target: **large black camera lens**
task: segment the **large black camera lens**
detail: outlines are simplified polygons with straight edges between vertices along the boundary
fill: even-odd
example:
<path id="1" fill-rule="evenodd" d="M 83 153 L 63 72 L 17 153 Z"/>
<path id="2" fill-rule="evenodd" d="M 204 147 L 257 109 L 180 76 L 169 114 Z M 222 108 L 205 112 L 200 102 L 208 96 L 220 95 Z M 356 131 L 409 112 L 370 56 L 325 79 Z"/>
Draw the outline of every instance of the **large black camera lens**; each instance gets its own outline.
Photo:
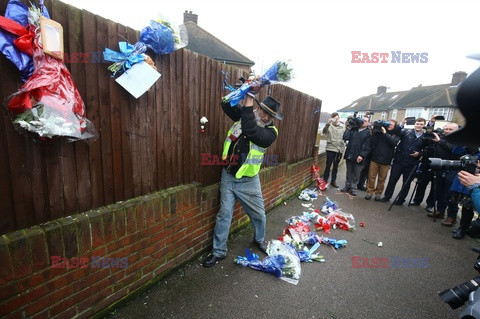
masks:
<path id="1" fill-rule="evenodd" d="M 456 160 L 443 160 L 439 158 L 430 158 L 430 167 L 435 170 L 461 170 L 463 165 L 460 161 Z"/>
<path id="2" fill-rule="evenodd" d="M 440 298 L 446 303 L 453 309 L 456 309 L 464 304 L 469 298 L 469 294 L 477 289 L 480 284 L 480 276 L 477 276 L 469 281 L 452 288 L 439 293 Z"/>

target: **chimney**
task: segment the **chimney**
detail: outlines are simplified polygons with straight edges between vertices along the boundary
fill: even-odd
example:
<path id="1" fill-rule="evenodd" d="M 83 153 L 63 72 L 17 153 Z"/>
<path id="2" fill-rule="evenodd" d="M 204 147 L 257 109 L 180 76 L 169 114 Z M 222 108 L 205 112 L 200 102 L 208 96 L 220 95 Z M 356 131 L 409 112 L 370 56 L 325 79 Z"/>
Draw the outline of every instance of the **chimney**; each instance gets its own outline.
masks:
<path id="1" fill-rule="evenodd" d="M 452 76 L 451 86 L 454 86 L 459 85 L 462 81 L 466 79 L 467 75 L 467 73 L 462 71 L 456 71 Z"/>
<path id="2" fill-rule="evenodd" d="M 184 13 L 184 23 L 188 21 L 192 21 L 193 23 L 198 24 L 198 16 L 197 14 L 193 14 L 192 11 L 187 11 L 187 9 Z"/>
<path id="3" fill-rule="evenodd" d="M 385 86 L 379 86 L 377 89 L 377 95 L 380 95 L 386 93 L 387 89 L 387 87 Z"/>

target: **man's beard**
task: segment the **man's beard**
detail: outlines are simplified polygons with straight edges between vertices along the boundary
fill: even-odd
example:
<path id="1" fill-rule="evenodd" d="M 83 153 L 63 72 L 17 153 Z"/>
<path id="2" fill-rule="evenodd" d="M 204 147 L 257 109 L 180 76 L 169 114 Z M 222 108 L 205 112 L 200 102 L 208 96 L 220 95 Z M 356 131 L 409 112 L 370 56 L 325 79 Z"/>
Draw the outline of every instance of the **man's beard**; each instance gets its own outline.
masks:
<path id="1" fill-rule="evenodd" d="M 270 123 L 264 123 L 261 118 L 257 112 L 254 112 L 255 116 L 255 121 L 256 119 L 257 126 L 259 126 L 263 128 L 269 124 Z"/>

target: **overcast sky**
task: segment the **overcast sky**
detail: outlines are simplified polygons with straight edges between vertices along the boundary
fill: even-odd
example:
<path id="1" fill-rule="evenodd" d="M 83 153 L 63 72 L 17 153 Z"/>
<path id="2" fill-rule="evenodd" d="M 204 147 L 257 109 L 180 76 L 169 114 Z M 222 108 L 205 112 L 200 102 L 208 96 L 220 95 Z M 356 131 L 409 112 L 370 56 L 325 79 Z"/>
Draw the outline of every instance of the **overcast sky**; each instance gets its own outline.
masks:
<path id="1" fill-rule="evenodd" d="M 450 83 L 452 74 L 457 71 L 473 72 L 480 65 L 480 61 L 469 59 L 467 55 L 480 52 L 478 12 L 480 12 L 480 1 L 454 0 L 443 1 L 413 0 L 394 1 L 338 0 L 334 1 L 310 0 L 234 0 L 207 0 L 197 1 L 177 0 L 157 1 L 135 0 L 65 0 L 63 1 L 139 30 L 148 25 L 150 19 L 161 17 L 177 24 L 183 23 L 183 11 L 188 10 L 198 15 L 198 25 L 255 62 L 254 70 L 259 74 L 277 60 L 290 60 L 296 77 L 288 85 L 298 90 L 319 98 L 323 101 L 322 112 L 332 112 L 350 104 L 353 100 L 376 92 L 378 86 L 385 85 L 389 91 L 407 90 L 416 86 Z M 364 53 L 388 53 L 387 63 L 352 63 L 352 50 Z M 392 63 L 392 51 L 423 54 L 425 63 Z"/>

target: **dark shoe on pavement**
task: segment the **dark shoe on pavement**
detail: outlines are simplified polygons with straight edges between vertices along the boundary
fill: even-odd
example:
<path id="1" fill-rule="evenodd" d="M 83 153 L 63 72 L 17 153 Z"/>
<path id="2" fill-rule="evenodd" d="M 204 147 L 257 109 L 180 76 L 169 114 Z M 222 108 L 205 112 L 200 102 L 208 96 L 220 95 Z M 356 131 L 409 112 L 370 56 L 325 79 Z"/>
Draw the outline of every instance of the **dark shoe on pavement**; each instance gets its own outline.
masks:
<path id="1" fill-rule="evenodd" d="M 331 183 L 330 181 L 330 185 L 335 188 L 338 188 L 338 185 L 336 183 L 332 181 Z"/>
<path id="2" fill-rule="evenodd" d="M 370 200 L 372 197 L 372 195 L 371 194 L 367 194 L 365 197 L 366 200 Z"/>
<path id="3" fill-rule="evenodd" d="M 412 202 L 411 201 L 410 206 L 418 206 L 421 204 L 418 202 L 414 202 L 416 201 Z"/>
<path id="4" fill-rule="evenodd" d="M 428 213 L 427 216 L 433 218 L 433 217 L 438 218 L 443 218 L 445 214 L 446 213 L 443 213 L 437 210 L 438 211 Z"/>
<path id="5" fill-rule="evenodd" d="M 268 255 L 267 252 L 268 244 L 265 242 L 255 242 L 256 247 L 263 253 L 267 255 Z"/>
<path id="6" fill-rule="evenodd" d="M 398 199 L 394 201 L 393 204 L 396 205 L 403 205 L 404 200 L 403 202 L 403 200 L 398 200 Z"/>
<path id="7" fill-rule="evenodd" d="M 354 189 L 350 189 L 349 194 L 353 196 L 357 196 L 357 194 L 355 190 Z"/>
<path id="8" fill-rule="evenodd" d="M 381 196 L 377 195 L 378 196 L 375 196 L 374 200 L 377 201 L 381 201 Z"/>
<path id="9" fill-rule="evenodd" d="M 465 236 L 466 235 L 465 230 L 461 229 L 459 229 L 459 230 L 451 236 L 455 239 L 463 239 Z"/>
<path id="10" fill-rule="evenodd" d="M 221 257 L 218 257 L 212 254 L 209 254 L 204 261 L 203 264 L 204 267 L 211 267 L 217 264 L 218 262 L 219 261 L 225 258 L 225 256 Z"/>
<path id="11" fill-rule="evenodd" d="M 383 196 L 380 200 L 380 202 L 385 202 L 383 203 L 388 202 L 390 201 L 390 198 L 384 197 Z"/>
<path id="12" fill-rule="evenodd" d="M 440 223 L 444 226 L 451 227 L 456 223 L 456 219 L 451 217 L 448 217 Z"/>
<path id="13" fill-rule="evenodd" d="M 357 184 L 357 189 L 362 191 L 366 191 L 367 190 L 365 186 L 358 186 Z"/>
<path id="14" fill-rule="evenodd" d="M 432 213 L 434 209 L 433 207 L 426 207 L 425 210 L 430 213 Z"/>
<path id="15" fill-rule="evenodd" d="M 340 192 L 346 193 L 350 193 L 350 189 L 346 187 L 345 187 L 341 189 L 340 188 Z"/>

